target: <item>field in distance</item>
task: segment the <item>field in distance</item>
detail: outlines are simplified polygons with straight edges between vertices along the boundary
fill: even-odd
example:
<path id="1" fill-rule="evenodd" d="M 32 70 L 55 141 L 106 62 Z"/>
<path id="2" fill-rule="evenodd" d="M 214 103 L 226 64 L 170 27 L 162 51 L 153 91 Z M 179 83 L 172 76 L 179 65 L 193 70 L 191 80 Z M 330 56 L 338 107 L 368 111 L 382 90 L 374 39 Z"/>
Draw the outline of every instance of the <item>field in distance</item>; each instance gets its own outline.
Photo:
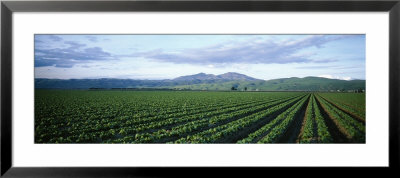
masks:
<path id="1" fill-rule="evenodd" d="M 191 91 L 111 91 L 67 90 L 49 90 L 35 89 L 35 143 L 365 143 L 366 136 L 365 103 L 365 93 L 330 93 L 296 92 L 243 92 Z"/>

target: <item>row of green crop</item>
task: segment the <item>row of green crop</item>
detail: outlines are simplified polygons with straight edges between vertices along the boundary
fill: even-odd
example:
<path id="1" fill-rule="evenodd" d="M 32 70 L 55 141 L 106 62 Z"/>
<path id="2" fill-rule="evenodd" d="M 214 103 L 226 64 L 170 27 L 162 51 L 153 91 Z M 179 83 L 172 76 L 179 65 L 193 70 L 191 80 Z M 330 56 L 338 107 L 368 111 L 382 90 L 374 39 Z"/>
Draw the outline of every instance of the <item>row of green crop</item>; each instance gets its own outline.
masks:
<path id="1" fill-rule="evenodd" d="M 333 142 L 333 139 L 331 135 L 324 119 L 321 113 L 315 98 L 315 94 L 312 94 L 309 103 L 307 107 L 306 116 L 306 121 L 300 141 L 300 143 L 316 143 L 314 142 L 323 143 L 329 143 Z M 314 132 L 315 128 L 317 132 L 317 133 Z"/>
<path id="2" fill-rule="evenodd" d="M 247 128 L 255 124 L 261 120 L 273 115 L 285 108 L 290 106 L 295 103 L 301 98 L 305 98 L 302 96 L 285 102 L 274 106 L 267 109 L 242 118 L 214 128 L 199 133 L 194 135 L 188 136 L 186 138 L 182 138 L 174 142 L 177 143 L 212 143 L 217 142 L 227 137 L 230 137 Z"/>
<path id="3" fill-rule="evenodd" d="M 69 128 L 65 130 L 59 130 L 54 124 L 50 126 L 54 127 L 51 130 L 47 127 L 36 126 L 36 130 L 41 133 L 45 133 L 45 134 L 40 135 L 39 139 L 67 137 L 83 135 L 86 138 L 92 139 L 98 137 L 102 140 L 110 139 L 114 137 L 115 133 L 120 133 L 120 135 L 127 134 L 135 134 L 142 131 L 150 129 L 155 129 L 169 124 L 173 124 L 185 122 L 206 117 L 210 117 L 221 113 L 233 111 L 239 109 L 246 108 L 250 108 L 261 103 L 259 102 L 254 103 L 252 102 L 249 104 L 245 104 L 239 107 L 238 104 L 234 104 L 233 107 L 229 107 L 221 110 L 217 110 L 213 112 L 203 112 L 198 114 L 185 116 L 186 117 L 164 119 L 164 120 L 155 122 L 155 121 L 147 123 L 141 124 L 134 124 L 132 119 L 126 117 L 120 117 L 112 119 L 103 119 L 101 120 L 97 119 L 98 122 L 92 122 L 92 124 L 86 123 L 87 121 L 76 122 L 69 126 Z M 86 139 L 79 139 L 79 141 L 86 141 Z M 82 127 L 80 124 L 86 125 Z M 78 139 L 78 138 L 74 137 L 72 139 Z M 68 142 L 68 139 L 63 140 Z M 95 136 L 89 136 L 91 135 L 97 135 Z"/>
<path id="4" fill-rule="evenodd" d="M 318 138 L 318 142 L 323 143 L 329 143 L 333 142 L 333 139 L 328 129 L 328 127 L 323 117 L 319 108 L 314 94 L 313 100 L 313 104 L 315 120 L 317 124 Z"/>
<path id="5" fill-rule="evenodd" d="M 122 116 L 111 117 L 106 115 L 110 115 L 107 111 L 103 111 L 102 113 L 90 115 L 88 116 L 81 112 L 77 112 L 71 111 L 77 116 L 63 117 L 62 115 L 55 118 L 49 117 L 40 117 L 40 115 L 35 115 L 35 121 L 39 123 L 36 124 L 36 128 L 39 132 L 42 130 L 47 132 L 44 133 L 53 133 L 52 131 L 56 132 L 67 131 L 68 134 L 72 130 L 78 132 L 83 132 L 87 130 L 112 129 L 115 127 L 120 127 L 120 124 L 125 124 L 131 125 L 136 124 L 134 118 L 127 116 L 130 113 L 128 112 L 121 114 Z M 214 110 L 250 103 L 265 102 L 261 100 L 257 101 L 253 101 L 243 100 L 248 103 L 235 103 L 226 105 L 220 104 L 222 107 L 216 108 L 211 105 L 210 108 Z M 39 107 L 35 109 L 39 111 L 44 108 Z M 63 112 L 63 110 L 57 110 L 53 112 Z M 81 107 L 72 105 L 71 108 Z M 207 112 L 211 110 L 199 110 Z M 62 121 L 61 124 L 54 121 Z M 61 136 L 56 134 L 53 136 Z M 157 117 L 165 116 L 160 114 L 161 115 Z M 54 103 L 55 106 L 58 103 Z M 62 129 L 66 127 L 68 129 Z M 118 108 L 112 108 L 115 109 L 120 109 Z M 117 124 L 112 124 L 117 122 Z M 51 103 L 48 104 L 51 106 Z M 172 115 L 172 117 L 176 115 Z"/>
<path id="6" fill-rule="evenodd" d="M 359 93 L 355 94 L 347 93 L 320 93 L 319 95 L 325 99 L 330 101 L 332 103 L 339 106 L 343 109 L 355 115 L 365 121 L 366 103 L 365 93 Z"/>
<path id="7" fill-rule="evenodd" d="M 61 96 L 57 102 L 53 104 L 55 98 L 42 97 L 40 101 L 47 101 L 46 105 L 39 104 L 35 111 L 35 142 L 42 142 L 50 143 L 59 142 L 102 142 L 115 140 L 130 136 L 136 136 L 137 133 L 145 131 L 156 132 L 160 129 L 171 131 L 168 127 L 175 127 L 198 120 L 209 118 L 224 113 L 230 112 L 247 107 L 253 107 L 259 104 L 274 101 L 299 95 L 298 93 L 280 94 L 267 94 L 259 93 L 240 95 L 233 95 L 229 93 L 219 93 L 213 96 L 206 92 L 207 98 L 194 95 L 187 93 L 184 98 L 189 101 L 194 100 L 207 103 L 210 98 L 219 98 L 218 100 L 212 99 L 219 102 L 220 108 L 210 104 L 208 110 L 204 108 L 194 112 L 185 114 L 177 115 L 157 116 L 161 122 L 153 117 L 133 118 L 132 116 L 136 114 L 128 109 L 133 106 L 141 106 L 141 108 L 149 105 L 150 100 L 141 96 L 140 99 L 147 99 L 142 103 L 136 98 L 127 101 L 122 98 L 123 102 L 117 101 L 121 97 L 108 96 L 107 92 L 104 96 L 81 96 L 81 98 L 74 95 L 68 96 Z M 36 115 L 36 111 L 43 113 L 43 110 L 50 110 L 50 107 L 53 113 L 61 113 L 56 118 L 52 117 L 44 117 L 40 114 Z M 162 99 L 153 97 L 152 103 L 162 102 L 174 98 L 169 96 Z M 168 108 L 159 107 L 158 110 L 168 110 Z M 83 101 L 79 106 L 75 101 Z M 141 105 L 136 103 L 132 105 L 132 101 L 143 104 Z M 163 124 L 161 120 L 167 120 Z M 183 103 L 174 103 L 178 105 Z M 131 92 L 123 92 L 129 94 Z M 171 96 L 175 96 L 174 92 Z M 45 98 L 49 98 L 48 102 Z M 186 119 L 183 117 L 191 117 Z M 104 97 L 99 99 L 98 97 Z"/>
<path id="8" fill-rule="evenodd" d="M 262 127 L 256 131 L 250 134 L 245 138 L 241 140 L 240 140 L 236 143 L 252 143 L 256 142 L 261 138 L 268 134 L 272 128 L 276 126 L 278 124 L 292 111 L 303 101 L 308 97 L 303 97 L 302 100 L 301 100 L 295 104 L 285 111 L 280 114 L 270 122 Z"/>
<path id="9" fill-rule="evenodd" d="M 335 100 L 330 99 L 333 98 L 328 99 L 322 96 L 321 97 L 328 102 L 336 107 L 349 113 L 353 115 L 359 119 L 360 120 L 364 122 L 365 122 L 365 110 L 364 112 L 353 108 L 348 105 L 343 103 L 344 102 L 338 102 L 337 99 Z"/>
<path id="10" fill-rule="evenodd" d="M 243 109 L 248 107 L 252 107 L 258 105 L 269 102 L 272 102 L 281 100 L 282 99 L 277 99 L 273 98 L 275 99 L 268 99 L 260 101 L 251 102 L 235 103 L 226 105 L 222 105 L 222 106 L 217 108 L 213 107 L 212 106 L 206 109 L 199 109 L 196 111 L 188 113 L 178 113 L 167 115 L 161 115 L 156 117 L 155 119 L 151 118 L 144 118 L 139 120 L 135 120 L 128 124 L 131 124 L 140 127 L 145 127 L 149 125 L 160 124 L 158 123 L 170 120 L 168 121 L 180 122 L 184 122 L 185 120 L 181 118 L 199 118 L 208 117 L 222 113 L 225 113 L 237 110 L 238 109 Z M 179 120 L 175 119 L 179 117 Z"/>
<path id="11" fill-rule="evenodd" d="M 190 132 L 197 130 L 203 129 L 203 128 L 208 126 L 212 126 L 214 123 L 207 121 L 211 118 L 221 118 L 228 119 L 227 115 L 231 117 L 236 117 L 253 111 L 260 108 L 256 106 L 264 107 L 264 103 L 256 103 L 258 104 L 253 104 L 249 106 L 245 106 L 233 107 L 223 110 L 216 111 L 215 113 L 205 113 L 205 115 L 200 117 L 193 116 L 189 116 L 180 118 L 173 118 L 162 122 L 158 122 L 144 126 L 145 127 L 133 128 L 138 132 L 143 131 L 151 129 L 160 129 L 154 132 L 150 132 L 139 133 L 135 134 L 135 140 L 131 141 L 136 143 L 147 142 L 158 142 L 158 140 L 163 139 L 167 137 L 178 137 L 185 133 Z M 164 129 L 162 128 L 173 124 L 177 124 L 178 123 L 183 123 L 180 125 L 178 125 L 169 129 Z M 125 139 L 130 139 L 133 137 L 129 137 Z M 115 141 L 118 142 L 118 140 Z"/>
<path id="12" fill-rule="evenodd" d="M 159 142 L 163 139 L 170 138 L 175 138 L 177 139 L 195 131 L 200 131 L 218 126 L 232 121 L 253 113 L 265 110 L 267 108 L 279 104 L 288 100 L 287 98 L 276 101 L 263 103 L 264 104 L 256 105 L 252 106 L 245 109 L 236 108 L 232 108 L 235 112 L 222 113 L 222 114 L 211 117 L 206 117 L 200 120 L 193 121 L 186 124 L 175 127 L 168 130 L 164 129 L 161 129 L 155 132 L 151 133 L 136 134 L 135 137 L 134 143 L 151 142 Z"/>
<path id="13" fill-rule="evenodd" d="M 46 122 L 41 122 L 37 124 L 48 124 L 53 125 L 58 124 L 58 122 L 64 123 L 64 119 L 58 119 L 58 117 L 71 119 L 71 122 L 78 121 L 83 118 L 90 120 L 103 118 L 107 119 L 123 115 L 130 118 L 130 120 L 140 123 L 141 122 L 147 122 L 152 119 L 156 119 L 168 117 L 179 117 L 186 114 L 188 115 L 203 110 L 204 108 L 213 109 L 226 106 L 227 99 L 224 103 L 219 100 L 215 103 L 209 102 L 211 101 L 205 97 L 204 102 L 197 102 L 201 104 L 191 105 L 191 109 L 187 109 L 186 102 L 178 104 L 181 100 L 170 100 L 160 99 L 160 106 L 155 107 L 151 110 L 149 110 L 151 103 L 157 103 L 157 102 L 145 100 L 140 100 L 144 98 L 137 98 L 124 104 L 120 102 L 115 102 L 111 99 L 109 101 L 94 99 L 92 103 L 85 103 L 85 96 L 81 99 L 66 99 L 61 101 L 53 102 L 45 101 L 48 103 L 44 104 L 40 103 L 40 97 L 38 97 L 37 106 L 35 110 L 35 116 L 39 122 L 41 118 L 54 118 Z M 180 106 L 181 110 L 171 110 L 171 107 L 177 107 Z M 171 106 L 167 107 L 162 106 L 168 102 Z M 80 102 L 82 102 L 78 104 L 69 100 Z M 251 102 L 263 101 L 259 99 Z M 114 98 L 118 100 L 122 98 Z M 102 103 L 107 104 L 108 105 L 102 105 Z M 231 104 L 238 104 L 236 103 L 228 103 Z M 143 110 L 144 107 L 148 110 Z M 73 117 L 77 115 L 80 117 Z M 87 99 L 91 100 L 92 98 Z"/>
<path id="14" fill-rule="evenodd" d="M 271 125 L 275 125 L 267 135 L 260 139 L 257 143 L 273 143 L 278 142 L 281 137 L 286 133 L 289 127 L 289 126 L 293 121 L 298 113 L 301 112 L 301 109 L 309 97 L 309 96 L 305 97 L 301 100 L 301 101 L 296 104 L 292 110 L 290 110 L 288 114 L 277 118 L 273 121 L 277 121 L 276 126 L 275 124 L 271 124 Z M 269 131 L 269 128 L 265 128 L 268 129 Z"/>
<path id="15" fill-rule="evenodd" d="M 359 108 L 363 103 L 359 101 L 352 101 L 344 96 L 357 99 L 363 95 L 341 95 L 336 98 L 334 94 L 326 93 L 312 94 L 293 92 L 203 92 L 142 92 L 98 91 L 94 92 L 80 91 L 37 91 L 35 95 L 35 143 L 173 143 L 222 143 L 236 141 L 240 139 L 239 143 L 272 143 L 280 141 L 283 135 L 288 135 L 290 127 L 300 128 L 295 117 L 299 116 L 300 108 L 306 108 L 305 124 L 300 139 L 300 143 L 332 143 L 334 140 L 329 132 L 326 120 L 332 118 L 337 127 L 354 142 L 365 142 L 365 122 L 361 122 L 353 116 L 362 116 Z M 327 113 L 329 117 L 323 118 L 321 108 Z M 352 107 L 351 102 L 358 103 L 357 107 Z M 308 97 L 310 102 L 305 103 Z"/>
<path id="16" fill-rule="evenodd" d="M 364 133 L 365 133 L 365 123 L 361 122 L 358 120 L 354 118 L 348 114 L 342 111 L 333 105 L 323 98 L 321 96 L 321 100 L 324 100 L 328 106 L 334 110 L 340 117 L 344 118 L 347 122 L 358 130 Z"/>
<path id="17" fill-rule="evenodd" d="M 123 115 L 135 119 L 149 118 L 150 117 L 167 115 L 173 113 L 183 113 L 201 109 L 203 107 L 214 108 L 220 106 L 226 105 L 226 103 L 237 103 L 243 100 L 235 100 L 235 102 L 231 102 L 232 100 L 226 97 L 218 97 L 218 95 L 214 97 L 200 97 L 200 99 L 195 98 L 198 93 L 188 93 L 188 95 L 176 95 L 176 93 L 170 93 L 172 96 L 164 96 L 166 93 L 156 93 L 140 92 L 135 95 L 125 91 L 120 97 L 120 93 L 111 92 L 111 97 L 109 92 L 103 92 L 67 91 L 41 91 L 36 93 L 35 106 L 35 116 L 39 122 L 41 118 L 49 118 L 53 117 L 49 124 L 63 123 L 64 119 L 58 119 L 58 117 L 70 117 L 77 120 L 89 118 L 89 119 L 98 118 L 112 118 Z M 245 101 L 260 101 L 265 98 L 251 97 L 251 100 L 244 100 Z M 74 117 L 77 113 L 81 117 Z M 179 108 L 179 110 L 175 110 L 170 108 Z M 55 96 L 54 92 L 59 93 Z M 240 95 L 241 99 L 246 99 L 241 96 Z"/>
<path id="18" fill-rule="evenodd" d="M 348 139 L 349 139 L 355 142 L 365 142 L 365 125 L 362 124 L 364 123 L 359 122 L 350 116 L 335 107 L 319 96 L 317 94 L 316 96 L 319 102 L 323 108 L 334 121 L 345 135 L 347 135 Z"/>
<path id="19" fill-rule="evenodd" d="M 303 127 L 303 132 L 301 133 L 301 137 L 299 141 L 301 143 L 308 143 L 315 142 L 315 138 L 316 136 L 314 133 L 314 128 L 316 127 L 315 122 L 315 115 L 313 107 L 314 107 L 314 95 L 311 95 L 311 97 L 308 103 L 306 110 L 305 118 L 305 123 Z"/>

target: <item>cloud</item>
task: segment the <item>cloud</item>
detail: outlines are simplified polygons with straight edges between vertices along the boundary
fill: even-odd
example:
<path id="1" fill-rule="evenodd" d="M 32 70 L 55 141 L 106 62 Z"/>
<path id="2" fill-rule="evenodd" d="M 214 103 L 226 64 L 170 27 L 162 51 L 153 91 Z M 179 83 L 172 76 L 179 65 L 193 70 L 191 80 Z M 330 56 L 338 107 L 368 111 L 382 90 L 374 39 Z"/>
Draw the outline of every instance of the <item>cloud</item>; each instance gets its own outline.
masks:
<path id="1" fill-rule="evenodd" d="M 36 45 L 40 43 L 44 43 L 45 42 L 36 38 L 34 40 L 34 44 Z"/>
<path id="2" fill-rule="evenodd" d="M 325 75 L 321 75 L 317 76 L 320 77 L 332 79 L 348 80 L 352 80 L 352 77 L 345 76 L 343 77 L 338 76 L 334 76 L 327 74 L 323 74 Z"/>
<path id="3" fill-rule="evenodd" d="M 252 40 L 241 42 L 220 44 L 208 47 L 196 49 L 190 49 L 174 52 L 166 52 L 161 49 L 157 50 L 139 53 L 135 53 L 129 56 L 139 57 L 143 57 L 163 62 L 199 64 L 206 65 L 213 64 L 236 63 L 258 64 L 259 63 L 270 64 L 274 63 L 278 64 L 297 63 L 306 63 L 311 62 L 322 63 L 333 62 L 333 59 L 317 60 L 309 59 L 313 54 L 297 54 L 300 50 L 312 47 L 322 48 L 326 43 L 346 37 L 346 35 L 342 36 L 332 35 L 309 35 L 307 37 L 295 40 L 290 40 L 278 42 L 270 40 Z"/>
<path id="4" fill-rule="evenodd" d="M 41 49 L 35 49 L 35 67 L 53 66 L 63 68 L 72 68 L 75 64 L 79 64 L 91 62 L 101 60 L 111 60 L 117 58 L 111 54 L 107 52 L 103 51 L 103 49 L 99 47 L 83 48 L 87 45 L 82 44 L 72 41 L 67 41 L 63 43 L 70 45 L 68 48 Z"/>
<path id="5" fill-rule="evenodd" d="M 50 39 L 55 42 L 58 42 L 64 40 L 62 38 L 56 35 L 48 35 L 49 39 Z"/>
<path id="6" fill-rule="evenodd" d="M 363 68 L 365 67 L 361 65 L 357 66 L 348 66 L 332 65 L 314 65 L 316 66 L 312 65 L 314 66 L 304 66 L 296 67 L 296 69 L 309 69 L 324 70 L 328 69 L 339 70 L 352 69 Z"/>
<path id="7" fill-rule="evenodd" d="M 327 69 L 337 67 L 335 66 L 328 66 L 318 65 L 316 66 L 304 66 L 296 67 L 296 69 L 315 69 L 319 70 L 323 69 Z"/>
<path id="8" fill-rule="evenodd" d="M 335 59 L 320 59 L 318 60 L 312 60 L 313 63 L 325 63 L 336 62 L 339 60 Z"/>
<path id="9" fill-rule="evenodd" d="M 85 36 L 89 41 L 94 42 L 98 42 L 98 41 L 97 37 L 93 36 Z"/>
<path id="10" fill-rule="evenodd" d="M 77 42 L 71 41 L 65 41 L 64 44 L 68 44 L 70 46 L 69 49 L 76 49 L 86 46 L 86 44 L 81 44 Z"/>

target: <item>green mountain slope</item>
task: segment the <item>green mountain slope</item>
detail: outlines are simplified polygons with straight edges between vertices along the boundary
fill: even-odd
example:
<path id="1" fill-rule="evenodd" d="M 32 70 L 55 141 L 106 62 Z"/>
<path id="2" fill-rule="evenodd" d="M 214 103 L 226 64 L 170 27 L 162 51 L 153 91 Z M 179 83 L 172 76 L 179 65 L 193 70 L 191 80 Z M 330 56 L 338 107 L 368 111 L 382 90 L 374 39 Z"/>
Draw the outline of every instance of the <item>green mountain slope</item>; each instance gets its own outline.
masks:
<path id="1" fill-rule="evenodd" d="M 35 79 L 35 88 L 60 89 L 78 89 L 101 88 L 107 89 L 116 88 L 164 88 L 180 90 L 184 89 L 197 90 L 232 90 L 233 87 L 235 90 L 260 91 L 335 91 L 339 90 L 343 91 L 365 89 L 365 80 L 352 80 L 348 81 L 344 80 L 331 79 L 315 77 L 296 78 L 298 77 L 276 79 L 272 80 L 261 80 L 248 77 L 242 74 L 230 73 L 226 73 L 230 75 L 222 75 L 216 76 L 205 74 L 179 77 L 178 79 L 168 80 L 142 80 L 120 79 L 71 79 L 67 80 L 53 79 Z"/>
<path id="2" fill-rule="evenodd" d="M 297 78 L 287 78 L 277 79 L 265 81 L 264 80 L 250 81 L 242 80 L 208 84 L 206 83 L 201 84 L 185 85 L 174 86 L 169 88 L 183 89 L 202 90 L 231 90 L 232 86 L 238 90 L 244 90 L 246 87 L 248 91 L 306 91 L 314 91 L 347 90 L 356 90 L 361 89 L 365 90 L 365 80 L 351 80 L 351 81 L 313 77 Z"/>

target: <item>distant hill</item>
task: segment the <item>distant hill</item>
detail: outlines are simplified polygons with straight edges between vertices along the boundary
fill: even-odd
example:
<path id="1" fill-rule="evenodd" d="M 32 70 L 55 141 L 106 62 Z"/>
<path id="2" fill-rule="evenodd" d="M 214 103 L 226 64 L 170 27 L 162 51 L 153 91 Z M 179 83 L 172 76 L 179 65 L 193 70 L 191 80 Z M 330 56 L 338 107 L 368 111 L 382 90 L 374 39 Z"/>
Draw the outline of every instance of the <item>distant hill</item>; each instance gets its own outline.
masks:
<path id="1" fill-rule="evenodd" d="M 232 72 L 227 72 L 229 73 L 225 73 L 217 76 L 219 78 L 227 80 L 244 80 L 251 81 L 260 80 L 258 79 L 257 79 L 247 76 L 246 75 Z"/>
<path id="2" fill-rule="evenodd" d="M 285 78 L 269 80 L 262 80 L 246 81 L 248 80 L 240 81 L 230 81 L 218 83 L 202 84 L 183 85 L 174 87 L 180 89 L 205 90 L 229 90 L 232 86 L 239 90 L 242 90 L 246 88 L 250 91 L 256 91 L 254 90 L 263 91 L 328 91 L 335 90 L 333 91 L 342 90 L 346 91 L 349 90 L 356 90 L 360 89 L 365 90 L 365 80 L 352 80 L 348 81 L 344 80 L 332 79 L 316 77 L 312 77 L 298 78 L 292 77 L 294 78 Z"/>
<path id="3" fill-rule="evenodd" d="M 220 75 L 216 75 L 210 74 L 201 73 L 193 75 L 183 76 L 173 79 L 175 81 L 183 81 L 202 80 L 212 80 L 223 81 L 242 80 L 248 80 L 250 81 L 259 80 L 248 76 L 246 76 L 246 75 L 233 72 L 229 72 Z"/>
<path id="4" fill-rule="evenodd" d="M 229 90 L 233 87 L 238 90 L 244 90 L 245 88 L 249 91 L 309 91 L 354 90 L 362 89 L 365 90 L 365 80 L 350 80 L 350 81 L 317 77 L 313 77 L 297 78 L 297 77 L 266 80 L 257 79 L 238 73 L 230 72 L 225 74 L 217 75 L 201 73 L 193 75 L 183 76 L 170 80 L 144 80 L 122 79 L 111 79 L 107 78 L 99 79 L 70 79 L 66 80 L 56 79 L 35 79 L 35 88 L 54 89 L 78 89 L 101 88 L 161 88 L 176 89 L 180 90 L 184 89 L 197 90 Z"/>
<path id="5" fill-rule="evenodd" d="M 199 74 L 190 75 L 178 77 L 172 80 L 178 81 L 182 81 L 199 80 L 216 80 L 217 78 L 217 76 L 212 74 L 199 73 Z"/>

